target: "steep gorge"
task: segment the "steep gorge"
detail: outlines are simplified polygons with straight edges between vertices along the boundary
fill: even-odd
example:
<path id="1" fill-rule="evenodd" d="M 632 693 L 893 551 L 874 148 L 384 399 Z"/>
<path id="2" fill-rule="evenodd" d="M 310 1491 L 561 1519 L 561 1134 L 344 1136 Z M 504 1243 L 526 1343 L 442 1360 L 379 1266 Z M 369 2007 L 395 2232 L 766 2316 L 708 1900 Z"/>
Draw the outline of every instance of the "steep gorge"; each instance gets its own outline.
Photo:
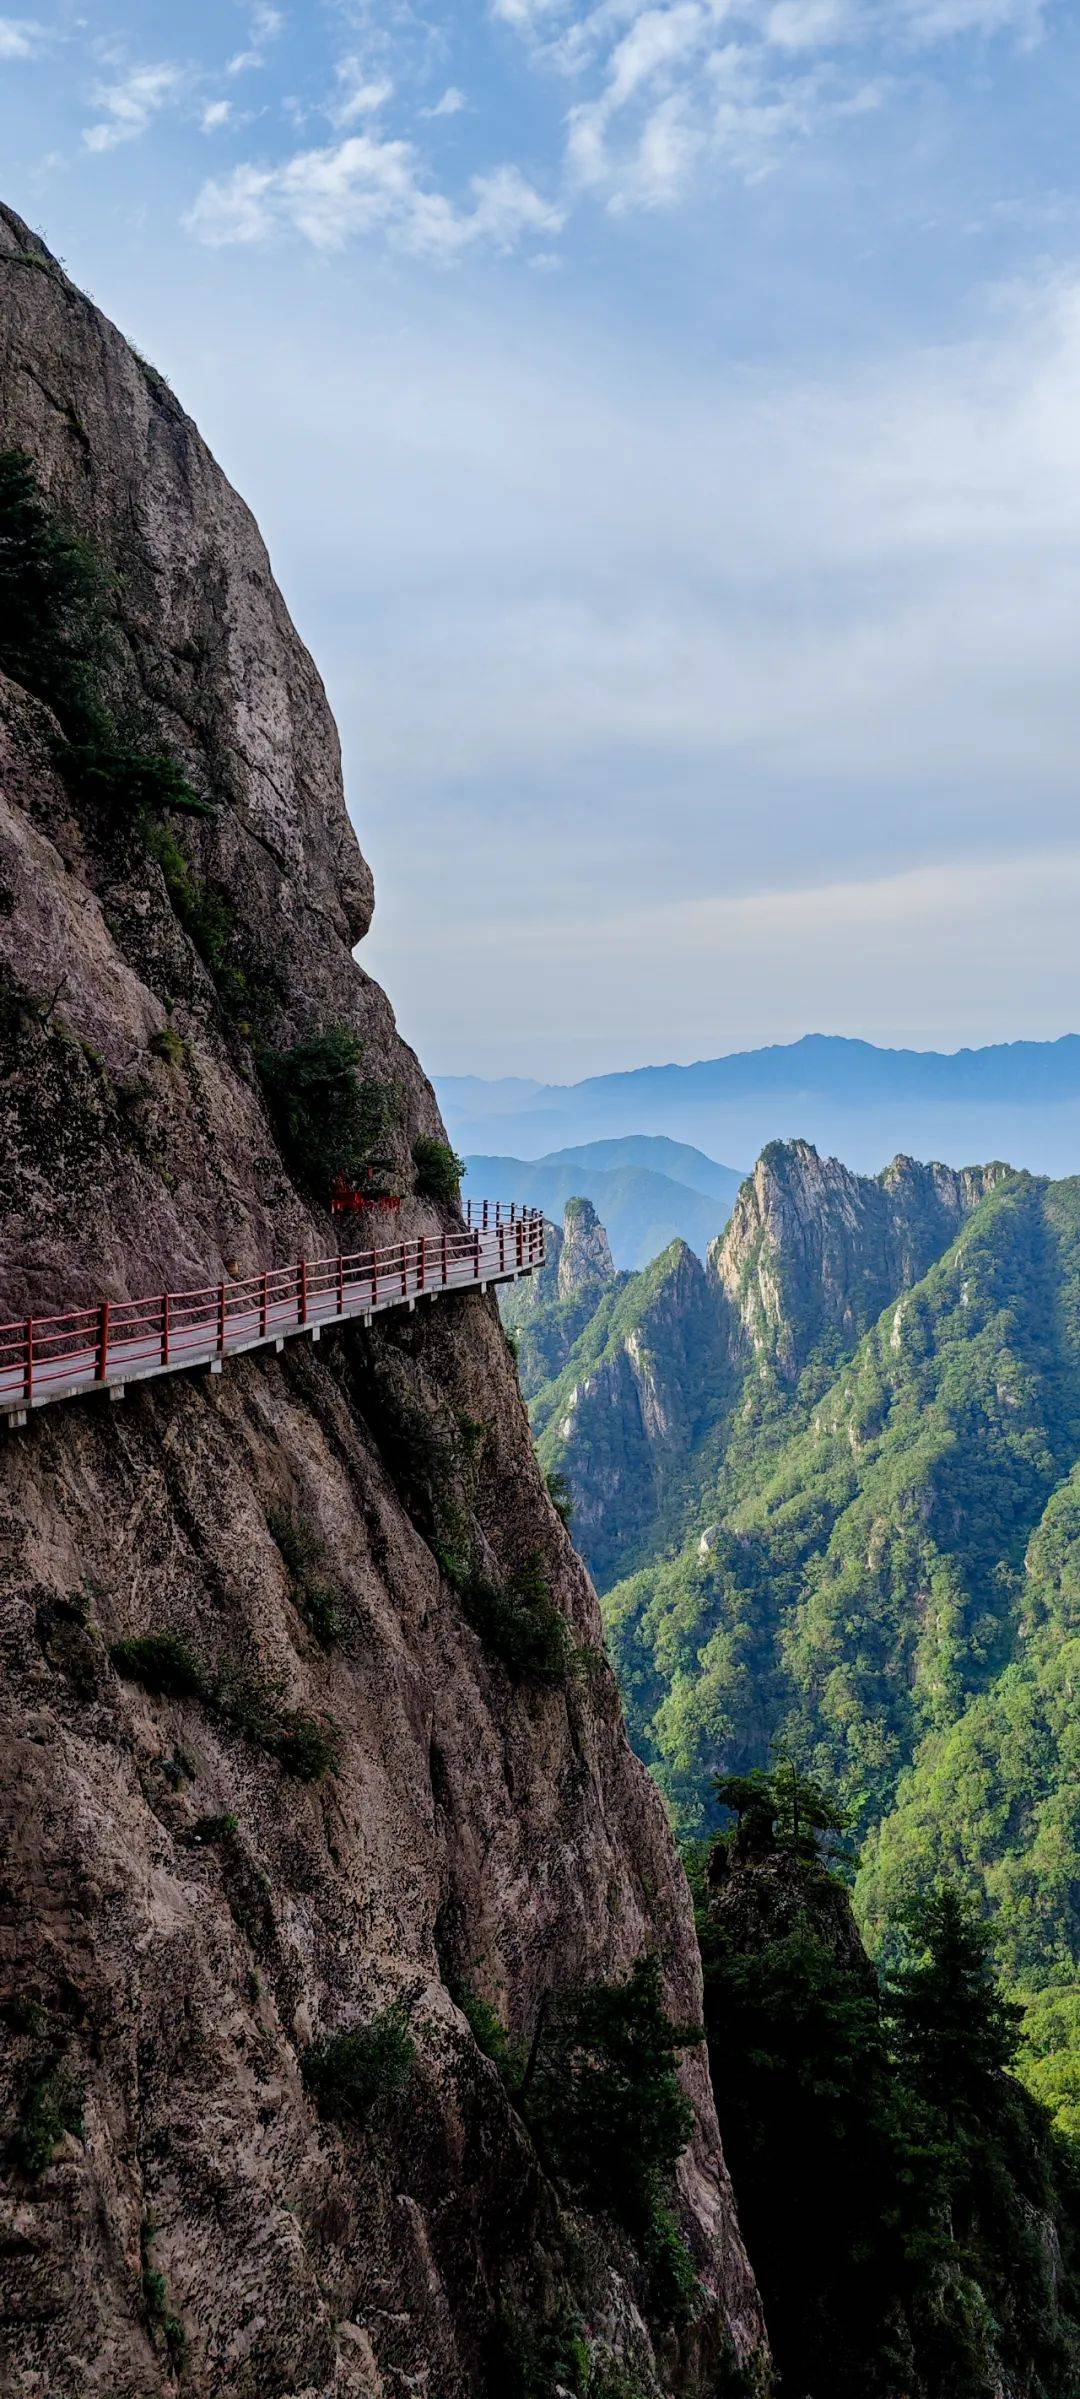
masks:
<path id="1" fill-rule="evenodd" d="M 662 2320 L 632 2240 L 555 2187 L 475 2026 L 480 2001 L 526 2046 L 558 1995 L 658 1955 L 672 2016 L 700 2019 L 700 1976 L 689 1902 L 659 1799 L 629 1748 L 590 1581 L 545 1493 L 494 1299 L 473 1295 L 311 1347 L 45 1411 L 0 1443 L 2 1565 L 3 2115 L 9 2138 L 0 2198 L 0 2383 L 14 2395 L 255 2399 L 546 2394 L 571 2336 L 591 2393 L 624 2367 L 643 2394 L 748 2388 L 765 2363 L 760 2307 L 738 2232 L 702 2051 L 684 2053 L 694 2132 L 679 2169 L 676 2215 L 701 2287 L 687 2321 Z M 140 744 L 175 756 L 207 814 L 120 813 L 68 773 L 50 709 L 17 681 L 0 678 L 0 962 L 4 1064 L 0 1232 L 7 1315 L 240 1274 L 332 1246 L 324 1195 L 284 1142 L 259 1062 L 337 1029 L 357 1045 L 409 1231 L 437 1231 L 454 1213 L 422 1196 L 413 1152 L 443 1134 L 433 1095 L 382 994 L 350 954 L 370 920 L 373 886 L 344 811 L 336 734 L 319 677 L 290 623 L 256 529 L 177 402 L 11 212 L 0 210 L 0 442 L 29 454 L 49 502 L 108 565 L 112 699 Z M 317 2111 L 304 2061 L 328 2038 L 385 2018 L 406 2024 L 416 2057 L 406 2091 L 388 2088 L 362 2124 Z M 488 1593 L 541 1592 L 566 1630 L 563 1672 L 521 1672 L 474 1628 L 455 1556 Z M 26 2171 L 26 2116 L 45 2091 L 61 2120 L 42 2171 Z"/>

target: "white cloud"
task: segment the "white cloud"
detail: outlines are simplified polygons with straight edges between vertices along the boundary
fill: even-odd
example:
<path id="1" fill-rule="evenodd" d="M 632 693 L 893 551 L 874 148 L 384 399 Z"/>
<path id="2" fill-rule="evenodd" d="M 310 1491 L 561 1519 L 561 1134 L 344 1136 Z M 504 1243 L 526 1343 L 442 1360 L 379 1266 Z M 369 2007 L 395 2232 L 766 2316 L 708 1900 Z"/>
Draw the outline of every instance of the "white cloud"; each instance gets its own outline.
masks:
<path id="1" fill-rule="evenodd" d="M 557 17 L 563 5 L 563 0 L 492 0 L 492 15 L 523 33 L 533 35 Z"/>
<path id="2" fill-rule="evenodd" d="M 0 60 L 18 60 L 30 58 L 38 53 L 48 38 L 46 28 L 34 20 L 0 17 Z"/>
<path id="3" fill-rule="evenodd" d="M 550 235 L 562 229 L 564 213 L 543 199 L 512 164 L 470 179 L 471 204 L 461 207 L 423 181 L 418 155 L 410 142 L 365 133 L 352 135 L 334 146 L 297 153 L 281 167 L 240 166 L 226 179 L 205 184 L 186 220 L 190 230 L 211 246 L 262 241 L 281 227 L 299 232 L 317 248 L 338 251 L 353 237 L 380 231 L 413 253 L 449 258 L 479 243 L 508 251 L 529 233 Z"/>
<path id="4" fill-rule="evenodd" d="M 468 105 L 466 94 L 455 86 L 450 86 L 443 93 L 437 103 L 421 112 L 426 118 L 437 118 L 455 115 L 466 109 Z"/>
<path id="5" fill-rule="evenodd" d="M 205 105 L 200 120 L 201 130 L 207 134 L 220 129 L 228 123 L 232 115 L 232 103 L 224 98 Z"/>
<path id="6" fill-rule="evenodd" d="M 1013 33 L 1025 44 L 1037 40 L 1045 29 L 1047 0 L 894 0 L 897 21 L 918 43 L 928 45 L 969 35 L 990 36 Z"/>
<path id="7" fill-rule="evenodd" d="M 84 143 L 92 152 L 106 152 L 145 133 L 153 119 L 181 93 L 187 81 L 186 72 L 177 66 L 162 63 L 133 68 L 110 84 L 99 84 L 92 93 L 92 103 L 103 113 L 98 120 L 84 130 Z"/>
<path id="8" fill-rule="evenodd" d="M 360 118 L 377 113 L 393 97 L 393 82 L 387 77 L 372 77 L 366 70 L 363 62 L 357 56 L 348 56 L 337 63 L 335 74 L 339 88 L 329 112 L 334 123 L 344 127 Z"/>
<path id="9" fill-rule="evenodd" d="M 855 30 L 850 9 L 843 0 L 778 0 L 769 11 L 765 27 L 767 39 L 781 49 L 796 52 L 812 50 L 828 44 Z"/>
<path id="10" fill-rule="evenodd" d="M 429 1055 L 507 1061 L 528 1034 L 496 1025 L 453 960 L 482 938 L 490 985 L 512 986 L 523 918 L 533 910 L 550 1001 L 532 1062 L 560 1068 L 589 1043 L 585 1066 L 639 1055 L 710 1054 L 820 1024 L 867 1032 L 920 1024 L 958 1040 L 1058 1029 L 1075 977 L 1077 882 L 1060 879 L 1061 853 L 1076 842 L 1076 761 L 1080 753 L 1080 282 L 1067 277 L 966 305 L 967 334 L 924 343 L 865 318 L 864 345 L 732 361 L 729 352 L 587 321 L 577 278 L 546 277 L 539 309 L 503 278 L 487 296 L 429 275 L 421 304 L 352 258 L 335 307 L 298 256 L 286 280 L 293 339 L 281 345 L 278 274 L 242 274 L 244 375 L 230 378 L 202 361 L 236 353 L 231 307 L 205 343 L 193 284 L 163 298 L 146 340 L 186 347 L 212 401 L 219 444 L 243 465 L 278 567 L 340 712 L 357 828 L 376 869 L 379 903 L 371 958 Z M 678 908 L 712 899 L 753 904 L 707 921 L 684 943 Z M 977 891 L 986 934 L 962 911 Z"/>
<path id="11" fill-rule="evenodd" d="M 960 39 L 1005 36 L 1029 46 L 1044 28 L 1047 0 L 591 0 L 489 0 L 492 15 L 516 31 L 546 75 L 555 69 L 577 87 L 567 120 L 566 164 L 571 185 L 590 190 L 615 210 L 669 203 L 678 198 L 707 159 L 751 181 L 772 169 L 790 143 L 866 107 L 865 93 L 882 87 L 882 71 L 892 56 L 910 61 L 911 52 Z"/>
<path id="12" fill-rule="evenodd" d="M 255 0 L 255 4 L 248 9 L 250 43 L 227 61 L 226 72 L 233 76 L 260 69 L 266 64 L 265 49 L 279 36 L 285 25 L 285 14 L 265 0 Z"/>

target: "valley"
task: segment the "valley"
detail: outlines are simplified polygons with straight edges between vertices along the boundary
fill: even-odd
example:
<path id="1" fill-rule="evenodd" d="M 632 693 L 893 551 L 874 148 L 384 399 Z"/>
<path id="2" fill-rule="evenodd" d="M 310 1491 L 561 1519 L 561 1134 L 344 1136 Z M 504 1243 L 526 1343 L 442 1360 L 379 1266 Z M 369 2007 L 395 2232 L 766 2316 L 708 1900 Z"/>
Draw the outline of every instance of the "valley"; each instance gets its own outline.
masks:
<path id="1" fill-rule="evenodd" d="M 997 1166 L 956 1171 L 903 1160 L 867 1179 L 795 1142 L 767 1148 L 703 1266 L 677 1243 L 640 1275 L 603 1282 L 588 1321 L 542 1359 L 544 1298 L 536 1289 L 524 1356 L 541 1463 L 569 1487 L 576 1533 L 602 1590 L 605 1628 L 635 1740 L 685 1835 L 706 1833 L 717 1823 L 712 1778 L 762 1768 L 781 1750 L 841 1796 L 857 1842 L 856 1911 L 880 1953 L 897 1909 L 942 1873 L 971 1894 L 989 1925 L 1008 1986 L 1025 2001 L 1027 2072 L 1067 2125 L 1080 2130 L 1080 1730 L 1074 1698 L 1080 1653 L 1080 1181 L 1053 1182 Z"/>

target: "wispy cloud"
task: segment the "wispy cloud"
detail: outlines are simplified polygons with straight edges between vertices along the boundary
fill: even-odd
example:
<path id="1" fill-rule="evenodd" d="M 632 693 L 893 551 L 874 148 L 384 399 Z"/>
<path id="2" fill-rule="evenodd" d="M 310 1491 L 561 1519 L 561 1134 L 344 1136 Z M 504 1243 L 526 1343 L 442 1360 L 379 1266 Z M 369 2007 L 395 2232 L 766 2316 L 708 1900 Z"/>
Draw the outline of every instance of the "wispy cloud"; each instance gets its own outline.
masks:
<path id="1" fill-rule="evenodd" d="M 566 165 L 572 184 L 590 189 L 614 210 L 670 203 L 681 196 L 702 161 L 708 158 L 752 181 L 769 170 L 789 143 L 851 111 L 854 92 L 870 88 L 868 65 L 959 39 L 1009 36 L 1022 46 L 1036 41 L 1044 27 L 1046 0 L 724 0 L 532 0 L 490 0 L 491 15 L 518 33 L 548 74 L 554 68 L 577 88 L 567 119 Z"/>
<path id="2" fill-rule="evenodd" d="M 29 59 L 38 53 L 49 38 L 46 28 L 35 20 L 0 17 L 0 60 L 14 60 Z"/>
<path id="3" fill-rule="evenodd" d="M 233 114 L 232 103 L 226 99 L 219 99 L 204 106 L 200 120 L 200 126 L 203 133 L 208 134 L 221 129 L 229 122 Z"/>
<path id="4" fill-rule="evenodd" d="M 84 143 L 91 152 L 104 153 L 144 134 L 155 117 L 183 92 L 188 80 L 185 70 L 173 64 L 160 63 L 132 68 L 110 83 L 98 83 L 92 94 L 92 103 L 101 113 L 97 120 L 84 130 Z"/>
<path id="5" fill-rule="evenodd" d="M 256 5 L 247 8 L 250 42 L 229 58 L 225 71 L 233 76 L 261 69 L 266 63 L 265 53 L 283 30 L 286 20 L 283 12 L 261 0 L 256 0 Z"/>
<path id="6" fill-rule="evenodd" d="M 329 110 L 332 121 L 339 126 L 345 126 L 359 119 L 376 113 L 385 106 L 393 96 L 394 84 L 388 76 L 374 76 L 368 72 L 365 62 L 358 56 L 350 55 L 338 61 L 335 71 L 337 89 Z"/>
<path id="7" fill-rule="evenodd" d="M 450 117 L 463 111 L 469 106 L 465 93 L 455 86 L 449 86 L 435 104 L 422 110 L 422 115 L 428 118 Z"/>
<path id="8" fill-rule="evenodd" d="M 448 260 L 479 244 L 507 252 L 530 234 L 548 237 L 562 229 L 564 211 L 543 199 L 513 164 L 471 177 L 468 201 L 461 206 L 427 184 L 418 154 L 411 142 L 361 133 L 332 146 L 300 152 L 279 167 L 241 165 L 228 178 L 206 182 L 186 220 L 190 230 L 210 246 L 262 242 L 281 229 L 293 230 L 322 250 L 339 250 L 351 239 L 382 231 L 408 251 Z"/>

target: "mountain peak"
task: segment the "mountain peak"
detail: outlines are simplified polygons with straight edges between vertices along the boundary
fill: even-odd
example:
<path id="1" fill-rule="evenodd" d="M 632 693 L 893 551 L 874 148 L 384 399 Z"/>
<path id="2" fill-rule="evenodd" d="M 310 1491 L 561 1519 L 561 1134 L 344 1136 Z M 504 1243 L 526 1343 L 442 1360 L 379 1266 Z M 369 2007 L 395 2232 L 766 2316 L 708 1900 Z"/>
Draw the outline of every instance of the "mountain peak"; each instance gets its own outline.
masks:
<path id="1" fill-rule="evenodd" d="M 769 1356 L 785 1381 L 794 1381 L 815 1351 L 839 1338 L 845 1348 L 858 1338 L 894 1295 L 919 1280 L 954 1237 L 968 1213 L 1012 1170 L 999 1166 L 954 1169 L 898 1155 L 879 1176 L 857 1175 L 837 1158 L 821 1157 L 812 1143 L 802 1138 L 769 1143 L 740 1193 L 728 1229 L 710 1248 L 708 1267 L 738 1315 L 744 1337 L 758 1355 Z"/>
<path id="2" fill-rule="evenodd" d="M 558 1298 L 563 1301 L 573 1298 L 587 1285 L 602 1287 L 614 1280 L 616 1272 L 605 1228 L 600 1221 L 592 1201 L 584 1197 L 574 1197 L 565 1204 L 563 1236 L 558 1268 Z"/>

